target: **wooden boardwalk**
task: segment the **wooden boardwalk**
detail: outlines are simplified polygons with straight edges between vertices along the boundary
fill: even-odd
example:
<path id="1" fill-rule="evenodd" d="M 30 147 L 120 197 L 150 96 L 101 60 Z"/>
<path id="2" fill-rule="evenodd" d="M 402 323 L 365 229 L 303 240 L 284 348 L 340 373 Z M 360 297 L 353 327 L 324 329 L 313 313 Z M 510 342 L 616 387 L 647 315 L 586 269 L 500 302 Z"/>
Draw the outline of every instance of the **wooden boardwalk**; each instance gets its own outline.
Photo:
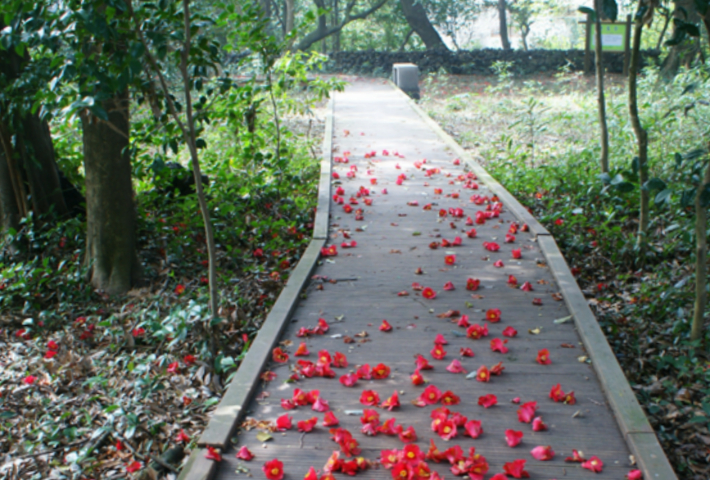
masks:
<path id="1" fill-rule="evenodd" d="M 286 480 L 302 480 L 311 466 L 320 471 L 334 451 L 342 451 L 323 422 L 325 413 L 313 410 L 310 404 L 285 411 L 281 401 L 292 399 L 297 388 L 305 392 L 318 390 L 343 429 L 350 431 L 366 460 L 379 460 L 382 450 L 401 449 L 406 445 L 397 435 L 364 435 L 359 410 L 374 408 L 383 423 L 390 418 L 403 428 L 414 427 L 419 448 L 426 453 L 432 438 L 441 451 L 459 444 L 467 457 L 472 446 L 490 465 L 485 480 L 503 471 L 503 464 L 523 458 L 531 479 L 623 479 L 632 468 L 629 449 L 558 287 L 535 237 L 504 204 L 500 210 L 493 192 L 464 169 L 464 163 L 412 109 L 403 97 L 382 81 L 358 81 L 336 97 L 333 136 L 333 170 L 339 177 L 330 192 L 343 198 L 344 205 L 331 199 L 328 246 L 336 245 L 338 255 L 322 258 L 280 337 L 280 346 L 290 357 L 287 363 L 269 362 L 265 368 L 277 378 L 260 384 L 244 415 L 248 423 L 273 422 L 285 413 L 293 417 L 293 429 L 269 434 L 273 438 L 264 442 L 264 429 L 240 429 L 215 470 L 219 480 L 253 478 L 263 479 L 262 464 L 275 458 L 283 462 Z M 460 396 L 460 404 L 448 406 L 449 410 L 481 423 L 483 433 L 475 439 L 465 435 L 461 426 L 456 437 L 446 441 L 432 430 L 432 413 L 442 403 L 420 407 L 412 404 L 429 384 Z M 347 368 L 331 366 L 336 378 L 312 377 L 285 384 L 299 360 L 317 363 L 323 349 L 333 357 L 339 352 L 347 356 Z M 364 365 L 384 364 L 391 370 L 387 379 L 360 379 L 351 387 L 344 387 L 338 379 Z M 538 403 L 536 414 L 548 426 L 546 431 L 533 431 L 532 424 L 519 422 L 515 400 Z M 375 390 L 383 401 L 398 391 L 400 406 L 391 410 L 361 405 L 360 398 L 364 390 Z M 456 359 L 468 373 L 501 363 L 505 371 L 485 382 L 446 369 Z M 603 471 L 595 474 L 576 463 L 565 462 L 575 449 L 603 461 Z M 410 378 L 419 354 L 434 368 L 420 371 L 427 384 L 415 386 Z M 487 326 L 488 336 L 475 340 L 467 337 L 467 328 L 458 325 L 464 315 L 471 325 Z M 552 386 L 559 384 L 564 392 L 574 391 L 576 405 L 549 399 Z M 530 454 L 533 447 L 550 445 L 555 454 L 551 461 L 539 461 Z M 392 479 L 391 471 L 380 466 L 358 474 L 361 478 Z M 329 331 L 300 338 L 299 331 L 316 327 L 321 318 L 329 325 Z M 513 449 L 506 444 L 506 429 L 523 432 L 522 442 Z M 442 477 L 453 478 L 448 461 L 427 464 Z M 297 432 L 297 422 L 317 417 L 317 425 L 311 433 Z M 433 359 L 436 336 L 446 339 L 444 359 Z M 479 396 L 496 395 L 498 404 L 490 408 L 479 406 Z M 256 457 L 248 463 L 234 456 L 245 445 Z M 427 300 L 413 283 L 436 290 L 436 298 Z M 548 349 L 551 363 L 544 366 L 536 360 L 541 349 Z M 487 310 L 500 309 L 500 322 L 486 321 Z M 492 340 L 504 342 L 507 353 L 491 351 Z M 481 281 L 477 291 L 466 289 L 468 278 Z M 311 354 L 294 356 L 302 341 Z M 384 319 L 393 327 L 388 333 L 379 329 Z M 461 357 L 462 348 L 473 350 L 475 357 Z M 518 336 L 504 337 L 503 331 L 512 327 Z M 357 242 L 355 248 L 342 248 L 342 242 Z M 444 246 L 459 237 L 460 246 Z M 513 250 L 520 251 L 521 259 L 513 258 Z M 523 284 L 532 286 L 532 292 L 521 289 Z M 475 228 L 475 239 L 466 233 Z M 477 216 L 491 216 L 476 223 Z"/>

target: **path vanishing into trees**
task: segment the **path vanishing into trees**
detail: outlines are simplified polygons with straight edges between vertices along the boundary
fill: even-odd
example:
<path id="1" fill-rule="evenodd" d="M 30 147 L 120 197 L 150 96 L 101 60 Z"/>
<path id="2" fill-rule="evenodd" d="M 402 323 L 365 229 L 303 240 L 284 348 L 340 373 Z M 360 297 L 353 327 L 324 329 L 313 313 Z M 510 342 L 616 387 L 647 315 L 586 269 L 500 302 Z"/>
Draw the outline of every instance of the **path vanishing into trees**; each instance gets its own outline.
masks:
<path id="1" fill-rule="evenodd" d="M 623 479 L 632 469 L 641 468 L 645 478 L 675 478 L 612 353 L 550 235 L 478 165 L 467 167 L 463 152 L 441 135 L 404 95 L 382 80 L 359 80 L 335 97 L 329 223 L 325 249 L 308 279 L 284 326 L 259 333 L 268 346 L 268 361 L 261 372 L 246 360 L 237 377 L 273 371 L 270 382 L 259 380 L 257 385 L 233 385 L 216 414 L 181 478 L 239 479 L 250 473 L 255 479 L 279 478 L 279 463 L 269 463 L 266 476 L 261 466 L 278 458 L 286 480 L 303 479 L 314 466 L 320 479 L 333 452 L 340 452 L 334 476 L 343 479 L 364 465 L 351 461 L 361 455 L 370 466 L 357 477 L 389 480 L 393 471 L 403 479 L 427 478 L 427 470 L 453 479 L 452 467 L 474 479 L 489 479 L 500 473 L 527 471 L 532 479 Z M 220 463 L 205 459 L 208 445 L 222 446 Z M 523 433 L 516 447 L 508 445 L 506 430 Z M 272 360 L 271 346 L 279 348 L 289 359 L 283 363 Z M 388 450 L 407 451 L 388 469 Z M 235 456 L 244 446 L 255 456 L 248 462 Z M 316 418 L 312 432 L 298 432 L 298 421 L 304 429 L 311 418 Z M 589 463 L 564 461 L 578 451 Z M 284 426 L 290 416 L 293 427 L 279 432 L 275 425 Z M 412 376 L 418 373 L 425 382 L 415 386 Z M 430 454 L 431 440 L 443 455 Z M 232 403 L 241 394 L 245 405 Z M 296 372 L 297 381 L 284 382 Z"/>

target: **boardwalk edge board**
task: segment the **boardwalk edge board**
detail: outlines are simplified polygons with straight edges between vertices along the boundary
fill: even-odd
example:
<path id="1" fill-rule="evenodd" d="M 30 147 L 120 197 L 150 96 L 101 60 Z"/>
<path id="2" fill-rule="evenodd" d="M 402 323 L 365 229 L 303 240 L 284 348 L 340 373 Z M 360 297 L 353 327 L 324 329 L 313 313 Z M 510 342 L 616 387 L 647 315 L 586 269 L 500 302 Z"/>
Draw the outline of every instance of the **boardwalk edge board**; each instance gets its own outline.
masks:
<path id="1" fill-rule="evenodd" d="M 217 470 L 217 463 L 211 460 L 206 459 L 205 457 L 207 450 L 199 448 L 193 450 L 186 464 L 178 478 L 178 480 L 209 480 L 213 477 Z"/>
<path id="2" fill-rule="evenodd" d="M 604 390 L 605 395 L 621 431 L 635 458 L 638 467 L 643 473 L 645 479 L 677 480 L 677 477 L 658 440 L 655 433 L 636 398 L 604 334 L 571 272 L 553 237 L 518 201 L 477 162 L 422 109 L 403 92 L 390 81 L 390 85 L 405 98 L 411 107 L 430 127 L 471 169 L 500 199 L 515 216 L 528 225 L 537 238 L 538 242 L 567 306 L 575 321 L 576 327 Z"/>
<path id="3" fill-rule="evenodd" d="M 229 446 L 229 442 L 244 414 L 247 406 L 259 383 L 261 371 L 270 358 L 271 353 L 298 301 L 300 293 L 307 282 L 319 258 L 321 248 L 326 244 L 330 201 L 333 117 L 334 103 L 332 97 L 327 107 L 326 121 L 321 162 L 321 172 L 318 193 L 317 211 L 312 239 L 275 303 L 216 409 L 198 441 L 198 446 L 203 447 L 210 446 L 225 449 Z M 206 449 L 195 449 L 181 472 L 178 480 L 210 480 L 216 471 L 216 462 L 205 459 Z"/>

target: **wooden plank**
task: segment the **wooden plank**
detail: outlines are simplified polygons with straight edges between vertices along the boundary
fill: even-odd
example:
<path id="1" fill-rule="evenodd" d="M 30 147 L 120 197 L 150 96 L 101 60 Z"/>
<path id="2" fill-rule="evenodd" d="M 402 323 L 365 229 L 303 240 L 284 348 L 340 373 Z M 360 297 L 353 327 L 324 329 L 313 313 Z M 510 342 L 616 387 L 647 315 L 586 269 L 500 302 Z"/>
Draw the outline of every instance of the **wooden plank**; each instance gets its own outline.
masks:
<path id="1" fill-rule="evenodd" d="M 306 283 L 319 257 L 324 241 L 319 239 L 313 239 L 309 245 L 271 310 L 247 354 L 207 425 L 198 442 L 200 446 L 216 446 L 222 448 L 227 446 L 245 407 L 259 382 L 259 376 L 263 367 L 270 358 L 272 349 L 276 343 L 291 313 L 295 307 L 299 294 Z"/>
<path id="2" fill-rule="evenodd" d="M 632 452 L 638 464 L 638 468 L 644 473 L 644 479 L 651 480 L 677 479 L 675 473 L 658 441 L 655 433 L 631 433 L 627 435 L 627 439 L 631 447 Z"/>
<path id="3" fill-rule="evenodd" d="M 401 95 L 405 97 L 410 106 L 424 121 L 446 144 L 450 148 L 459 156 L 488 188 L 495 194 L 520 221 L 528 225 L 531 231 L 536 235 L 549 235 L 549 233 L 530 213 L 525 207 L 521 204 L 496 180 L 464 149 L 450 136 L 413 101 L 397 88 L 390 82 L 391 86 Z"/>
<path id="4" fill-rule="evenodd" d="M 211 480 L 217 471 L 217 463 L 211 460 L 205 459 L 206 449 L 194 448 L 186 463 L 181 470 L 178 480 Z"/>
<path id="5" fill-rule="evenodd" d="M 332 141 L 333 129 L 333 116 L 335 101 L 332 96 L 328 103 L 325 123 L 325 127 L 321 157 L 321 169 L 318 193 L 318 199 L 316 215 L 314 223 L 313 239 L 323 239 L 327 238 L 332 174 L 332 155 L 333 145 Z"/>
<path id="6" fill-rule="evenodd" d="M 578 331 L 589 354 L 619 425 L 647 478 L 675 479 L 676 477 L 665 455 L 658 457 L 663 452 L 652 428 L 639 404 L 600 327 L 585 298 L 574 279 L 564 258 L 552 237 L 540 237 L 539 243 L 564 297 L 566 303 L 575 320 Z M 649 465 L 662 470 L 646 469 Z M 654 477 L 658 473 L 662 477 Z"/>

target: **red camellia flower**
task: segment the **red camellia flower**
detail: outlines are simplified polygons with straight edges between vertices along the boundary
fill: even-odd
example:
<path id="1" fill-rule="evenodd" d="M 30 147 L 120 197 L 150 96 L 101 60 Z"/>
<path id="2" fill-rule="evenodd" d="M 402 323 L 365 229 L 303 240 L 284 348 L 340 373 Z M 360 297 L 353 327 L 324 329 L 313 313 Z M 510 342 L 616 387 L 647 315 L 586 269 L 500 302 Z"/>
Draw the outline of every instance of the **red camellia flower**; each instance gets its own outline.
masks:
<path id="1" fill-rule="evenodd" d="M 272 360 L 278 363 L 286 363 L 289 359 L 289 355 L 279 347 L 276 347 L 272 352 Z"/>
<path id="2" fill-rule="evenodd" d="M 502 362 L 500 362 L 490 368 L 490 374 L 493 375 L 497 376 L 501 375 L 505 368 L 505 367 L 502 366 Z"/>
<path id="3" fill-rule="evenodd" d="M 535 417 L 532 422 L 532 429 L 537 432 L 540 431 L 544 431 L 548 430 L 546 425 L 543 421 L 541 417 Z"/>
<path id="4" fill-rule="evenodd" d="M 539 364 L 543 365 L 547 365 L 552 363 L 549 357 L 550 353 L 548 349 L 542 349 L 538 352 L 536 360 Z"/>
<path id="5" fill-rule="evenodd" d="M 467 372 L 463 367 L 458 359 L 454 359 L 447 367 L 448 368 L 445 369 L 451 373 L 467 373 Z"/>
<path id="6" fill-rule="evenodd" d="M 215 448 L 208 445 L 207 450 L 208 450 L 206 454 L 205 453 L 205 458 L 216 461 L 216 462 L 220 462 L 222 459 L 221 453 Z"/>
<path id="7" fill-rule="evenodd" d="M 523 436 L 523 431 L 515 431 L 511 429 L 507 429 L 505 432 L 506 441 L 509 447 L 514 447 L 520 444 L 522 440 Z"/>
<path id="8" fill-rule="evenodd" d="M 183 357 L 183 361 L 187 367 L 188 366 L 193 365 L 196 361 L 196 357 L 188 354 Z"/>
<path id="9" fill-rule="evenodd" d="M 478 289 L 480 285 L 480 280 L 478 279 L 469 278 L 467 279 L 466 288 L 467 290 L 474 291 L 478 290 Z"/>
<path id="10" fill-rule="evenodd" d="M 496 252 L 500 250 L 500 245 L 495 242 L 483 242 L 483 245 L 485 249 L 492 252 Z"/>
<path id="11" fill-rule="evenodd" d="M 485 408 L 489 408 L 496 405 L 497 403 L 497 397 L 493 394 L 485 394 L 487 395 L 480 396 L 478 400 L 478 405 L 482 406 Z"/>
<path id="12" fill-rule="evenodd" d="M 490 372 L 486 366 L 482 365 L 477 371 L 476 378 L 477 381 L 482 382 L 489 382 L 490 378 Z"/>
<path id="13" fill-rule="evenodd" d="M 449 343 L 441 333 L 438 333 L 434 340 L 434 344 L 437 345 L 446 345 Z"/>
<path id="14" fill-rule="evenodd" d="M 430 353 L 433 358 L 439 360 L 443 360 L 445 357 L 447 352 L 444 349 L 441 345 L 437 344 L 431 351 Z"/>
<path id="15" fill-rule="evenodd" d="M 629 471 L 629 472 L 626 476 L 626 480 L 642 480 L 643 476 L 641 471 L 637 469 L 636 469 Z"/>
<path id="16" fill-rule="evenodd" d="M 518 416 L 518 420 L 522 423 L 529 423 L 533 420 L 536 411 L 538 407 L 536 401 L 530 401 L 532 402 L 527 402 L 521 405 L 517 412 Z"/>
<path id="17" fill-rule="evenodd" d="M 529 476 L 528 472 L 524 469 L 526 461 L 525 459 L 517 459 L 512 462 L 508 462 L 504 464 L 503 469 L 507 475 L 517 479 L 528 478 Z"/>
<path id="18" fill-rule="evenodd" d="M 305 476 L 304 475 L 304 480 L 318 480 L 318 475 L 316 471 L 312 465 L 309 469 L 309 470 Z"/>
<path id="19" fill-rule="evenodd" d="M 391 324 L 386 320 L 383 320 L 381 326 L 380 324 L 379 330 L 385 332 L 390 332 L 393 328 Z"/>
<path id="20" fill-rule="evenodd" d="M 339 420 L 335 416 L 332 411 L 328 411 L 325 415 L 322 424 L 324 427 L 336 426 L 339 424 Z"/>
<path id="21" fill-rule="evenodd" d="M 489 479 L 492 480 L 508 480 L 508 477 L 506 476 L 507 475 L 502 473 L 498 473 Z"/>
<path id="22" fill-rule="evenodd" d="M 460 404 L 460 397 L 455 394 L 451 391 L 447 391 L 441 394 L 440 403 L 447 406 L 451 406 Z"/>
<path id="23" fill-rule="evenodd" d="M 481 426 L 481 422 L 477 420 L 469 420 L 464 425 L 464 434 L 469 436 L 474 439 L 479 437 L 483 432 L 483 430 Z"/>
<path id="24" fill-rule="evenodd" d="M 319 412 L 324 412 L 328 411 L 330 407 L 329 406 L 328 401 L 320 397 L 319 397 L 313 402 L 312 406 L 312 410 Z"/>
<path id="25" fill-rule="evenodd" d="M 462 347 L 460 350 L 460 355 L 463 357 L 474 357 L 475 355 L 471 348 L 466 347 Z"/>
<path id="26" fill-rule="evenodd" d="M 555 453 L 550 446 L 537 446 L 531 450 L 531 454 L 536 460 L 543 461 L 548 461 L 553 459 Z"/>
<path id="27" fill-rule="evenodd" d="M 357 382 L 359 378 L 357 374 L 353 373 L 351 374 L 346 374 L 341 376 L 339 380 L 342 385 L 346 387 L 353 387 Z"/>
<path id="28" fill-rule="evenodd" d="M 442 392 L 434 385 L 430 385 L 425 388 L 420 397 L 424 402 L 425 404 L 430 405 L 438 403 L 442 396 Z"/>
<path id="29" fill-rule="evenodd" d="M 512 326 L 508 326 L 503 330 L 502 335 L 508 337 L 514 337 L 516 336 L 518 332 Z"/>
<path id="30" fill-rule="evenodd" d="M 288 414 L 284 414 L 284 415 L 278 417 L 276 421 L 276 426 L 277 430 L 281 431 L 290 430 L 292 427 L 292 417 L 288 416 Z"/>
<path id="31" fill-rule="evenodd" d="M 310 353 L 305 342 L 301 342 L 299 346 L 294 354 L 294 356 L 306 356 L 310 354 Z"/>
<path id="32" fill-rule="evenodd" d="M 416 362 L 415 360 L 417 370 L 429 370 L 434 368 L 429 364 L 427 359 L 421 355 L 417 355 Z"/>
<path id="33" fill-rule="evenodd" d="M 31 385 L 35 383 L 37 379 L 37 377 L 32 375 L 27 375 L 27 376 L 23 378 L 22 382 L 26 384 L 27 385 Z"/>
<path id="34" fill-rule="evenodd" d="M 470 325 L 469 321 L 468 323 L 469 318 L 467 315 L 463 315 L 458 319 L 457 324 L 457 326 L 464 328 L 468 328 Z"/>
<path id="35" fill-rule="evenodd" d="M 467 237 L 470 238 L 474 238 L 477 236 L 477 232 L 474 227 L 466 232 Z"/>
<path id="36" fill-rule="evenodd" d="M 263 465 L 262 470 L 264 473 L 268 480 L 282 480 L 284 475 L 283 468 L 283 463 L 277 459 L 272 460 L 267 462 Z"/>
<path id="37" fill-rule="evenodd" d="M 516 239 L 517 238 L 513 235 L 509 233 L 506 233 L 505 238 L 505 243 L 514 243 Z"/>
<path id="38" fill-rule="evenodd" d="M 390 374 L 390 367 L 382 363 L 381 363 L 373 368 L 371 375 L 373 379 L 383 379 L 387 378 Z"/>
<path id="39" fill-rule="evenodd" d="M 336 351 L 334 355 L 333 360 L 332 366 L 336 368 L 346 368 L 348 365 L 347 357 L 343 353 L 339 352 Z"/>
<path id="40" fill-rule="evenodd" d="M 190 442 L 190 438 L 182 428 L 176 438 L 176 442 L 180 443 L 185 442 Z"/>
<path id="41" fill-rule="evenodd" d="M 413 385 L 421 385 L 425 382 L 423 377 L 420 372 L 418 368 L 410 377 L 411 380 Z"/>
<path id="42" fill-rule="evenodd" d="M 137 327 L 139 328 L 134 328 L 132 331 L 132 336 L 136 338 L 139 337 L 143 336 L 145 333 L 145 329 L 141 327 Z"/>
<path id="43" fill-rule="evenodd" d="M 456 255 L 446 255 L 445 258 L 445 264 L 448 265 L 454 265 L 456 261 Z"/>
<path id="44" fill-rule="evenodd" d="M 386 408 L 390 411 L 391 411 L 395 408 L 396 408 L 400 407 L 400 403 L 398 395 L 398 392 L 395 390 L 393 393 L 393 395 L 384 401 L 381 406 L 382 408 Z"/>
<path id="45" fill-rule="evenodd" d="M 468 336 L 466 337 L 476 340 L 488 335 L 488 327 L 486 323 L 482 326 L 478 324 L 474 324 L 467 328 L 466 335 Z"/>
<path id="46" fill-rule="evenodd" d="M 181 295 L 185 290 L 185 286 L 181 284 L 180 284 L 175 287 L 174 292 L 177 295 Z"/>
<path id="47" fill-rule="evenodd" d="M 417 436 L 415 430 L 413 426 L 409 426 L 408 428 L 399 433 L 399 439 L 404 443 L 413 443 L 417 441 Z"/>
<path id="48" fill-rule="evenodd" d="M 492 323 L 495 323 L 500 321 L 501 313 L 500 309 L 494 308 L 495 309 L 491 309 L 487 310 L 486 315 L 486 320 Z"/>
<path id="49" fill-rule="evenodd" d="M 445 283 L 443 289 L 447 291 L 451 291 L 456 289 L 455 288 L 452 282 L 450 281 L 449 281 Z"/>
<path id="50" fill-rule="evenodd" d="M 422 291 L 422 296 L 427 299 L 432 299 L 436 298 L 436 293 L 433 289 L 429 287 L 425 287 Z"/>
<path id="51" fill-rule="evenodd" d="M 571 457 L 567 457 L 565 458 L 565 462 L 574 462 L 581 463 L 586 461 L 586 458 L 583 457 L 578 450 L 574 449 L 572 451 L 572 455 Z"/>
<path id="52" fill-rule="evenodd" d="M 582 463 L 581 462 L 581 467 L 589 470 L 595 473 L 601 473 L 603 468 L 603 463 L 597 456 L 592 456 L 590 459 Z"/>
<path id="53" fill-rule="evenodd" d="M 376 391 L 372 390 L 364 390 L 361 395 L 360 399 L 360 403 L 366 406 L 375 406 L 379 405 L 380 401 L 379 395 Z"/>
<path id="54" fill-rule="evenodd" d="M 444 420 L 439 422 L 437 426 L 436 432 L 443 440 L 448 441 L 457 436 L 457 429 L 455 424 L 450 420 Z"/>
<path id="55" fill-rule="evenodd" d="M 526 282 L 525 281 L 521 287 L 521 290 L 526 291 L 533 291 L 533 288 L 531 283 L 527 281 Z"/>
<path id="56" fill-rule="evenodd" d="M 179 370 L 179 363 L 177 362 L 173 362 L 168 365 L 167 372 L 173 374 L 178 372 Z"/>
<path id="57" fill-rule="evenodd" d="M 516 286 L 518 282 L 516 277 L 513 275 L 509 275 L 507 283 L 510 285 L 515 286 Z"/>
<path id="58" fill-rule="evenodd" d="M 512 258 L 515 259 L 521 259 L 522 257 L 522 253 L 520 248 L 518 249 L 513 249 L 511 253 L 512 253 Z"/>
<path id="59" fill-rule="evenodd" d="M 298 431 L 304 433 L 311 432 L 314 428 L 318 420 L 318 418 L 317 417 L 313 417 L 307 420 L 299 421 L 298 420 L 297 425 Z"/>
<path id="60" fill-rule="evenodd" d="M 53 340 L 49 340 L 47 343 L 47 346 L 48 350 L 52 351 L 56 351 L 59 349 L 59 345 Z"/>
<path id="61" fill-rule="evenodd" d="M 142 469 L 142 467 L 143 467 L 141 463 L 137 461 L 130 462 L 132 463 L 126 465 L 126 471 L 129 473 L 134 473 Z"/>
<path id="62" fill-rule="evenodd" d="M 504 264 L 502 260 L 496 260 L 498 261 L 494 262 L 493 266 L 497 268 L 501 268 L 504 267 Z"/>
<path id="63" fill-rule="evenodd" d="M 248 446 L 242 446 L 236 455 L 236 458 L 247 461 L 251 461 L 254 457 L 253 453 L 246 447 Z"/>
<path id="64" fill-rule="evenodd" d="M 509 350 L 505 345 L 506 342 L 507 344 L 507 340 L 503 340 L 498 338 L 490 340 L 490 344 L 491 350 L 494 352 L 499 352 L 504 354 L 508 352 Z"/>

